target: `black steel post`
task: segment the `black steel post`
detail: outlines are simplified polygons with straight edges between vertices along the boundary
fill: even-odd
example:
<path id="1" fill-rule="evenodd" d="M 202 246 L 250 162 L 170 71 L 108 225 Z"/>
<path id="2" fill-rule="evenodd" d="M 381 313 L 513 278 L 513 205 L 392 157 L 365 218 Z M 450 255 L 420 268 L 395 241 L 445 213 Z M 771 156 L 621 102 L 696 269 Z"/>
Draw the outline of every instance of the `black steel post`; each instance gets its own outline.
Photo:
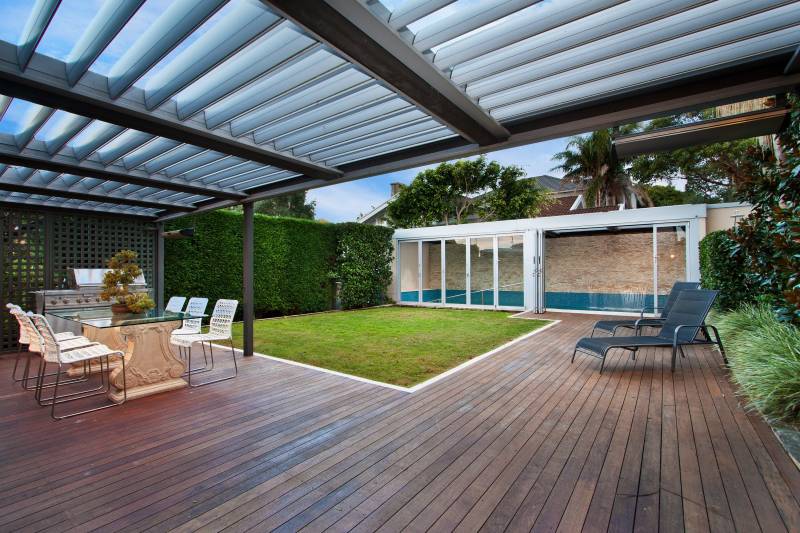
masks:
<path id="1" fill-rule="evenodd" d="M 253 333 L 254 311 L 254 297 L 253 293 L 254 287 L 253 279 L 254 275 L 254 206 L 252 202 L 243 204 L 243 326 L 243 346 L 244 356 L 252 356 L 254 349 Z"/>

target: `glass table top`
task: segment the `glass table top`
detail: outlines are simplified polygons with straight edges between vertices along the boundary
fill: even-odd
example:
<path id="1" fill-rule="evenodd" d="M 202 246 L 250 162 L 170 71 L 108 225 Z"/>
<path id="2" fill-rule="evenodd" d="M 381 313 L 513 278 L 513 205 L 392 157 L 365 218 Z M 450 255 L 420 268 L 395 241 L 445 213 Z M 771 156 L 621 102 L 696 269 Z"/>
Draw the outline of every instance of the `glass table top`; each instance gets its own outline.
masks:
<path id="1" fill-rule="evenodd" d="M 209 316 L 205 314 L 192 314 L 185 312 L 176 312 L 153 309 L 144 313 L 137 314 L 129 313 L 112 313 L 110 307 L 103 308 L 86 308 L 62 309 L 46 311 L 46 314 L 63 319 L 78 322 L 84 325 L 100 328 L 117 327 L 193 319 L 203 318 Z"/>

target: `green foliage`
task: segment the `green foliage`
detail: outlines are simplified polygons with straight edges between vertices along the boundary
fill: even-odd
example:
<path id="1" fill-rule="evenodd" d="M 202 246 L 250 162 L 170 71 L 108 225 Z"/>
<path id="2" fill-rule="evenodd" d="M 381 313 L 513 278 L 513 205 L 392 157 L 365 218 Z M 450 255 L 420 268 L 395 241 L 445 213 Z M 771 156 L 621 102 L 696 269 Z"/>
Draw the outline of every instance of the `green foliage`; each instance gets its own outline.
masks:
<path id="1" fill-rule="evenodd" d="M 514 166 L 502 167 L 492 190 L 485 194 L 478 202 L 478 211 L 482 219 L 487 221 L 502 220 L 509 220 L 536 217 L 542 209 L 553 202 L 552 194 L 541 187 L 532 179 L 520 179 L 524 176 L 524 172 L 521 168 Z"/>
<path id="2" fill-rule="evenodd" d="M 453 163 L 445 162 L 432 169 L 424 170 L 418 174 L 409 186 L 402 187 L 397 197 L 388 204 L 387 210 L 388 218 L 395 227 L 417 227 L 440 223 L 464 223 L 468 215 L 477 211 L 484 214 L 491 220 L 502 220 L 536 215 L 548 198 L 536 185 L 520 179 L 525 173 L 518 167 L 501 165 L 495 161 L 488 161 L 482 156 L 476 159 L 459 160 Z"/>
<path id="3" fill-rule="evenodd" d="M 554 155 L 553 160 L 560 163 L 551 170 L 562 172 L 565 182 L 571 182 L 585 189 L 584 195 L 588 204 L 596 206 L 606 206 L 626 203 L 633 194 L 641 204 L 649 205 L 650 201 L 643 189 L 631 182 L 622 165 L 612 154 L 612 134 L 610 130 L 605 129 L 595 131 L 588 135 L 572 137 L 565 150 Z"/>
<path id="4" fill-rule="evenodd" d="M 392 240 L 393 230 L 387 227 L 350 223 L 336 225 L 337 246 L 335 276 L 342 284 L 340 295 L 343 308 L 348 309 L 379 305 L 385 303 L 385 294 L 392 277 Z"/>
<path id="5" fill-rule="evenodd" d="M 645 185 L 644 189 L 655 207 L 677 205 L 697 203 L 703 203 L 708 200 L 695 193 L 690 191 L 681 191 L 671 185 L 663 185 L 657 184 L 655 185 Z"/>
<path id="6" fill-rule="evenodd" d="M 290 217 L 314 220 L 316 203 L 306 201 L 306 191 L 297 191 L 294 192 L 262 200 L 255 202 L 254 207 L 256 213 L 274 216 Z"/>
<path id="7" fill-rule="evenodd" d="M 254 308 L 257 316 L 269 316 L 326 310 L 330 308 L 331 296 L 330 272 L 335 264 L 335 226 L 306 220 L 255 215 L 254 226 L 255 247 L 254 252 Z M 167 240 L 165 244 L 165 295 L 205 296 L 213 303 L 220 298 L 242 299 L 242 213 L 228 210 L 218 211 L 184 218 L 171 224 L 170 229 L 194 226 L 195 238 Z"/>
<path id="8" fill-rule="evenodd" d="M 104 289 L 100 296 L 105 302 L 114 299 L 117 304 L 124 304 L 128 306 L 129 310 L 135 313 L 141 313 L 154 307 L 156 303 L 145 293 L 131 293 L 128 288 L 143 271 L 136 262 L 138 255 L 134 250 L 120 250 L 107 263 L 108 271 L 104 273 L 103 282 Z"/>
<path id="9" fill-rule="evenodd" d="M 699 203 L 731 200 L 735 190 L 746 177 L 747 169 L 745 162 L 749 149 L 757 145 L 756 139 L 744 139 L 689 147 L 667 152 L 640 155 L 633 158 L 627 163 L 627 170 L 633 180 L 639 184 L 646 185 L 665 181 L 670 182 L 680 178 L 686 180 L 686 192 L 695 196 L 691 200 Z M 676 126 L 713 118 L 713 110 L 701 110 L 654 119 L 643 126 L 642 131 L 650 131 L 661 128 Z"/>
<path id="10" fill-rule="evenodd" d="M 336 225 L 298 219 L 274 217 L 256 214 L 254 220 L 254 306 L 256 315 L 262 317 L 329 310 L 332 303 L 332 273 L 342 281 L 342 299 L 347 307 L 359 307 L 381 303 L 391 277 L 391 230 L 384 227 L 350 224 Z M 212 302 L 220 298 L 242 299 L 242 213 L 230 210 L 218 211 L 183 218 L 170 224 L 170 229 L 195 227 L 195 236 L 191 239 L 165 240 L 165 295 L 205 296 Z"/>
<path id="11" fill-rule="evenodd" d="M 746 173 L 747 179 L 739 186 L 738 199 L 753 204 L 753 210 L 735 229 L 733 236 L 737 244 L 736 253 L 745 265 L 750 281 L 762 293 L 772 298 L 777 313 L 783 319 L 800 324 L 800 98 L 793 95 L 790 99 L 792 106 L 790 122 L 778 138 L 780 150 L 777 155 L 768 150 L 752 149 Z"/>
<path id="12" fill-rule="evenodd" d="M 744 303 L 753 301 L 753 293 L 744 270 L 744 265 L 736 252 L 736 244 L 731 237 L 729 232 L 720 230 L 708 234 L 701 241 L 699 246 L 701 281 L 703 287 L 720 291 L 716 304 L 718 308 L 727 310 L 735 308 Z"/>
<path id="13" fill-rule="evenodd" d="M 748 305 L 715 318 L 714 323 L 719 329 L 726 349 L 733 380 L 738 384 L 752 406 L 770 418 L 797 423 L 800 419 L 800 329 L 796 326 L 778 320 L 770 307 L 765 305 L 754 306 Z"/>

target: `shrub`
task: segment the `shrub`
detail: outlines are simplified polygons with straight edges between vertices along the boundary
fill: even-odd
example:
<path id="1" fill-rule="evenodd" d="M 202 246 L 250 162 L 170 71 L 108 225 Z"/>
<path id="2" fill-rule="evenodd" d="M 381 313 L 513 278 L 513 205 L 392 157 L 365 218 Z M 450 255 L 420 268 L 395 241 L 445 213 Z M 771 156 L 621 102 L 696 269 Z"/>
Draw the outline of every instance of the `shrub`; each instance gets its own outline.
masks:
<path id="1" fill-rule="evenodd" d="M 749 404 L 770 418 L 795 423 L 800 421 L 800 329 L 792 324 L 779 321 L 771 307 L 766 305 L 747 305 L 717 317 L 714 322 L 718 327 L 726 349 L 733 380 L 747 397 Z"/>
<path id="2" fill-rule="evenodd" d="M 335 276 L 342 284 L 340 295 L 342 306 L 347 309 L 384 304 L 386 291 L 392 277 L 392 246 L 391 241 L 393 230 L 386 227 L 349 223 L 337 225 L 337 254 Z"/>
<path id="3" fill-rule="evenodd" d="M 336 245 L 334 225 L 305 220 L 274 217 L 256 214 L 254 222 L 254 306 L 256 315 L 260 317 L 328 310 L 331 302 L 331 286 L 329 274 L 334 265 Z M 170 229 L 192 226 L 197 230 L 193 239 L 166 240 L 165 245 L 165 291 L 167 295 L 201 295 L 209 298 L 211 303 L 220 298 L 242 298 L 242 213 L 233 211 L 221 210 L 210 213 L 187 217 L 170 224 Z"/>
<path id="4" fill-rule="evenodd" d="M 299 219 L 256 214 L 254 220 L 254 308 L 256 316 L 261 317 L 329 310 L 332 303 L 332 275 L 342 282 L 341 296 L 345 308 L 364 307 L 383 303 L 387 287 L 391 280 L 391 239 L 393 232 L 390 228 L 357 224 L 330 224 Z M 184 218 L 169 224 L 169 230 L 192 226 L 196 229 L 193 239 L 166 240 L 165 245 L 165 295 L 207 296 L 211 303 L 220 298 L 242 299 L 242 213 L 231 210 L 221 210 Z"/>
<path id="5" fill-rule="evenodd" d="M 750 289 L 745 273 L 745 268 L 735 251 L 736 244 L 727 231 L 720 230 L 708 234 L 700 241 L 700 262 L 701 282 L 703 287 L 720 291 L 717 301 L 718 308 L 728 310 L 753 301 L 753 293 Z"/>

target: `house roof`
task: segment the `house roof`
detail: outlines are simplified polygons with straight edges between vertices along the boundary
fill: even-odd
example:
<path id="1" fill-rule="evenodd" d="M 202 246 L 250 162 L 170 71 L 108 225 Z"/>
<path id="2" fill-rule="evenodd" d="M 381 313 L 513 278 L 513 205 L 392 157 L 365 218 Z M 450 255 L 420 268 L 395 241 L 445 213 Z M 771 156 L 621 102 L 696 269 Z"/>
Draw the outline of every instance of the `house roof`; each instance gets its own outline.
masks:
<path id="1" fill-rule="evenodd" d="M 555 192 L 568 192 L 577 190 L 577 184 L 570 182 L 566 182 L 559 178 L 548 175 L 541 175 L 539 176 L 535 176 L 528 178 L 536 181 L 539 186 L 548 190 Z"/>
<path id="2" fill-rule="evenodd" d="M 582 207 L 582 208 L 571 209 L 580 196 L 576 195 L 554 199 L 553 203 L 543 209 L 537 217 L 543 217 L 578 214 L 585 213 L 606 212 L 619 210 L 619 206 Z"/>
<path id="3" fill-rule="evenodd" d="M 163 220 L 258 199 L 603 128 L 664 113 L 781 92 L 800 84 L 800 74 L 790 68 L 800 26 L 800 2 L 742 2 L 679 0 L 663 2 L 489 0 L 448 8 L 452 1 L 408 0 L 391 9 L 380 2 L 298 2 L 294 0 L 174 0 L 162 11 L 152 2 L 104 2 L 95 10 L 90 3 L 44 0 L 24 4 L 16 35 L 0 41 L 0 203 L 43 207 L 55 205 Z M 0 16 L 17 20 L 21 14 L 8 2 L 0 4 Z M 55 36 L 66 41 L 61 49 L 47 42 Z"/>

